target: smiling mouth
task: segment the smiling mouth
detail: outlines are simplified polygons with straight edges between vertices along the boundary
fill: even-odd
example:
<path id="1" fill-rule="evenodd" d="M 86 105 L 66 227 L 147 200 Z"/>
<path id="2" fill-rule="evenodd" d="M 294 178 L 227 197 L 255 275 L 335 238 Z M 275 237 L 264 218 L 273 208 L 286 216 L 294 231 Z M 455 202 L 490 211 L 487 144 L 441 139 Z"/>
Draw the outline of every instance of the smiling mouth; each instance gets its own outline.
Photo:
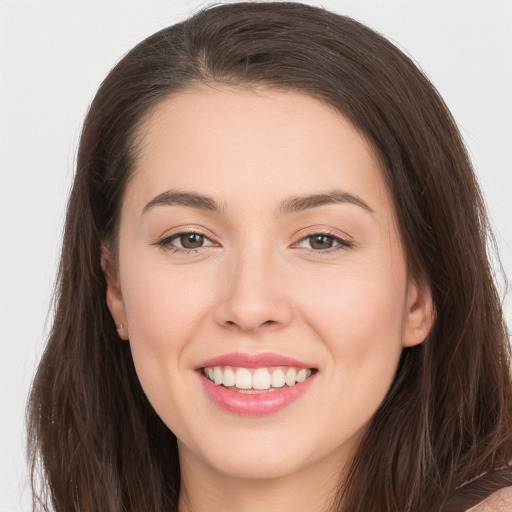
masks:
<path id="1" fill-rule="evenodd" d="M 210 366 L 201 369 L 203 375 L 211 382 L 218 386 L 221 386 L 235 392 L 255 394 L 260 393 L 266 393 L 279 390 L 279 389 L 292 387 L 303 382 L 318 371 L 314 368 L 301 368 L 281 366 L 264 368 L 251 368 L 227 366 Z"/>

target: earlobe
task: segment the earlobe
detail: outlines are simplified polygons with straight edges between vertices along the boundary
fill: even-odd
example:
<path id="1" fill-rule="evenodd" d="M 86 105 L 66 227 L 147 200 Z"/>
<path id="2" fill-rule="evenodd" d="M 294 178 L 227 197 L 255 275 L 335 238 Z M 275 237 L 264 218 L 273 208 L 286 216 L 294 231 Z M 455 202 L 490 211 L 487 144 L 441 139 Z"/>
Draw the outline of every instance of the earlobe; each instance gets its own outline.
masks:
<path id="1" fill-rule="evenodd" d="M 128 329 L 126 319 L 126 315 L 119 281 L 117 265 L 111 252 L 105 244 L 101 245 L 101 266 L 107 283 L 106 299 L 107 305 L 114 321 L 119 335 L 124 340 L 128 340 Z"/>
<path id="2" fill-rule="evenodd" d="M 430 288 L 425 282 L 410 278 L 408 285 L 402 344 L 405 348 L 417 345 L 421 343 L 426 339 L 432 328 L 435 318 L 435 311 Z"/>

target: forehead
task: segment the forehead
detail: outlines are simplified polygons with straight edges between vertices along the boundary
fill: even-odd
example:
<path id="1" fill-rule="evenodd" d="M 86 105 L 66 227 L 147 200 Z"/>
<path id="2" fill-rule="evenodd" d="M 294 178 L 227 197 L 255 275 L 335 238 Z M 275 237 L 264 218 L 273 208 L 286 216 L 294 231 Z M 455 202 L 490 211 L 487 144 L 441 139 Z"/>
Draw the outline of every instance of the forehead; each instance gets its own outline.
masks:
<path id="1" fill-rule="evenodd" d="M 223 202 L 260 198 L 264 202 L 278 200 L 284 195 L 298 195 L 340 188 L 355 195 L 367 195 L 378 207 L 390 208 L 389 199 L 378 162 L 372 147 L 361 133 L 335 109 L 308 95 L 296 92 L 260 88 L 250 90 L 228 86 L 192 89 L 174 94 L 157 104 L 141 126 L 138 135 L 139 143 L 133 178 L 127 192 L 127 200 L 139 202 L 138 207 L 143 208 L 143 203 L 169 189 L 205 192 Z"/>

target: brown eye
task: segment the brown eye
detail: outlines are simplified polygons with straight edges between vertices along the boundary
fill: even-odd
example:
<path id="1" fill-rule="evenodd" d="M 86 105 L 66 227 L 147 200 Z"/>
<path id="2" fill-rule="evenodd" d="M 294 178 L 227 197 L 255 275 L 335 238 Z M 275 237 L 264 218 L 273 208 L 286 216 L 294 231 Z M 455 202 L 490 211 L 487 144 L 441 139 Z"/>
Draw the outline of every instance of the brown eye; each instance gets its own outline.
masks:
<path id="1" fill-rule="evenodd" d="M 317 235 L 308 237 L 310 241 L 310 245 L 312 249 L 318 250 L 327 249 L 332 247 L 334 243 L 334 238 L 326 235 Z"/>
<path id="2" fill-rule="evenodd" d="M 352 243 L 339 237 L 325 233 L 319 233 L 304 237 L 298 242 L 297 246 L 300 247 L 318 252 L 326 252 L 326 253 L 334 251 L 338 249 L 348 248 L 352 248 Z"/>
<path id="3" fill-rule="evenodd" d="M 179 236 L 179 240 L 182 248 L 187 249 L 193 249 L 197 248 L 202 247 L 205 237 L 202 235 L 195 233 L 185 233 L 180 235 Z"/>
<path id="4" fill-rule="evenodd" d="M 181 253 L 193 252 L 198 249 L 217 245 L 206 236 L 196 232 L 180 232 L 165 238 L 153 244 L 172 251 L 173 252 L 183 252 Z"/>

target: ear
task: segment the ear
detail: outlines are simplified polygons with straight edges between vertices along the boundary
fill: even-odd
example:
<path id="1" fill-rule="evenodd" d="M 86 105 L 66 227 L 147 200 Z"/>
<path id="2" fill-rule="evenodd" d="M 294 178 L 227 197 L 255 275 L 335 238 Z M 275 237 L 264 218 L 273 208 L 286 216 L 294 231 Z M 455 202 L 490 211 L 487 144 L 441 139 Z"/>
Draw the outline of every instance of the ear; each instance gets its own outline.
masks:
<path id="1" fill-rule="evenodd" d="M 409 278 L 407 289 L 406 307 L 402 340 L 402 344 L 405 348 L 417 345 L 423 342 L 427 337 L 433 325 L 435 318 L 435 312 L 430 288 L 424 281 L 416 279 Z"/>
<path id="2" fill-rule="evenodd" d="M 101 245 L 101 267 L 105 276 L 107 287 L 106 297 L 107 305 L 114 321 L 119 335 L 123 340 L 128 340 L 128 329 L 124 304 L 119 282 L 117 264 L 111 252 L 105 244 Z"/>

